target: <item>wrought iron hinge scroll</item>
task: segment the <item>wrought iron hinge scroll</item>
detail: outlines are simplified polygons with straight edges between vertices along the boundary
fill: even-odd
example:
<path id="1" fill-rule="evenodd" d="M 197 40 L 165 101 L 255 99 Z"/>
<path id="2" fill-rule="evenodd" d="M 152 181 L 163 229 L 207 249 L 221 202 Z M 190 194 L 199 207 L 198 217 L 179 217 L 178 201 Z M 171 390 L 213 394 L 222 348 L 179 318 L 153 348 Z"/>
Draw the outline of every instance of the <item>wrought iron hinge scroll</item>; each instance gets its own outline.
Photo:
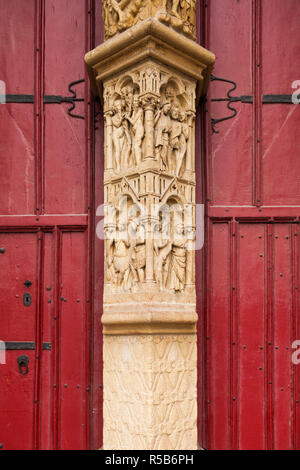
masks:
<path id="1" fill-rule="evenodd" d="M 72 88 L 79 84 L 85 82 L 85 78 L 72 82 L 68 85 L 68 89 L 71 95 L 72 96 L 50 95 L 44 95 L 43 100 L 44 104 L 55 104 L 68 103 L 71 105 L 67 111 L 68 115 L 74 118 L 83 119 L 85 117 L 78 114 L 74 114 L 73 111 L 75 108 L 77 102 L 84 102 L 84 98 L 78 98 L 76 91 Z M 7 103 L 34 103 L 35 99 L 34 95 L 14 94 L 7 94 L 2 97 L 2 102 Z"/>
<path id="2" fill-rule="evenodd" d="M 226 98 L 215 98 L 210 100 L 213 102 L 227 102 L 227 107 L 231 114 L 227 116 L 220 118 L 211 118 L 212 130 L 213 133 L 220 133 L 216 129 L 216 125 L 222 122 L 234 118 L 237 114 L 237 110 L 231 104 L 238 102 L 249 104 L 253 104 L 253 97 L 250 95 L 233 96 L 232 93 L 237 89 L 237 84 L 232 80 L 217 77 L 212 75 L 211 77 L 211 81 L 218 81 L 228 83 L 233 86 L 228 90 Z M 262 100 L 262 104 L 274 104 L 278 103 L 293 104 L 292 95 L 268 94 L 270 95 L 263 95 Z"/>
<path id="3" fill-rule="evenodd" d="M 232 88 L 227 92 L 227 98 L 217 98 L 210 100 L 213 102 L 227 102 L 227 107 L 232 113 L 229 115 L 222 118 L 211 118 L 212 125 L 212 129 L 213 133 L 219 133 L 219 131 L 214 127 L 221 122 L 234 118 L 237 114 L 237 110 L 230 105 L 235 102 L 252 103 L 252 96 L 245 95 L 237 97 L 238 96 L 232 96 L 232 93 L 237 89 L 237 85 L 234 81 L 222 78 L 219 78 L 213 75 L 211 77 L 211 81 L 219 81 L 231 84 Z"/>
<path id="4" fill-rule="evenodd" d="M 44 98 L 44 103 L 48 103 L 49 104 L 54 103 L 58 104 L 65 103 L 69 103 L 72 105 L 71 106 L 68 110 L 68 115 L 75 118 L 84 119 L 84 116 L 78 115 L 71 112 L 75 109 L 77 101 L 78 102 L 84 102 L 84 98 L 77 98 L 77 96 L 76 92 L 73 88 L 74 86 L 79 84 L 85 82 L 85 79 L 81 79 L 76 81 L 71 82 L 68 86 L 68 89 L 72 96 L 65 97 L 53 95 L 45 95 Z"/>

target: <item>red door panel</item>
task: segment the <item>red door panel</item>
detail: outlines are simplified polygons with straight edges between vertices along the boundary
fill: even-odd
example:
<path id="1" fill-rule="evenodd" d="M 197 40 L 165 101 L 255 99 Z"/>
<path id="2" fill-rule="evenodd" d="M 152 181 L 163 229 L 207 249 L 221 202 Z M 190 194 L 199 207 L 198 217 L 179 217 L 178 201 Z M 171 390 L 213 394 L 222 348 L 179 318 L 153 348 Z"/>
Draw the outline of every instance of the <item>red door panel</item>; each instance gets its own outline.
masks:
<path id="1" fill-rule="evenodd" d="M 230 313 L 230 268 L 228 261 L 230 254 L 230 232 L 228 224 L 223 223 L 215 224 L 210 227 L 210 243 L 213 248 L 211 254 L 211 271 L 210 275 L 212 281 L 208 309 L 210 313 L 207 319 L 208 326 L 206 343 L 207 345 L 207 370 L 206 374 L 209 381 L 207 400 L 207 421 L 209 441 L 213 448 L 227 449 L 229 440 L 229 423 L 230 417 L 228 411 L 228 406 L 230 402 L 230 389 L 228 379 L 231 373 L 231 369 L 229 344 L 231 336 Z M 223 383 L 227 385 L 223 388 L 211 386 L 213 383 Z M 220 321 L 220 312 L 222 312 L 222 321 Z"/>
<path id="2" fill-rule="evenodd" d="M 208 298 L 207 339 L 207 400 L 206 404 L 208 449 L 290 449 L 299 447 L 298 435 L 299 431 L 299 366 L 292 364 L 292 343 L 299 337 L 299 223 L 284 224 L 215 222 L 211 224 L 210 243 L 212 251 L 208 267 L 211 287 Z"/>
<path id="3" fill-rule="evenodd" d="M 35 30 L 35 14 L 36 0 L 26 0 L 26 2 L 19 0 L 0 0 L 1 22 L 1 29 L 0 36 L 1 44 L 6 46 L 1 48 L 0 53 L 0 69 L 1 73 L 0 80 L 4 81 L 6 85 L 6 92 L 10 94 L 18 93 L 27 94 L 32 94 L 34 89 L 34 82 L 35 78 L 34 71 L 34 52 Z"/>
<path id="4" fill-rule="evenodd" d="M 0 238 L 0 245 L 5 251 L 0 258 L 0 304 L 1 308 L 0 319 L 0 339 L 6 343 L 8 349 L 6 353 L 6 364 L 0 365 L 0 387 L 1 391 L 0 398 L 0 441 L 4 449 L 31 449 L 34 445 L 34 421 L 36 402 L 35 404 L 36 340 L 37 284 L 37 267 L 36 263 L 38 242 L 36 234 L 32 233 L 1 233 Z M 24 354 L 29 359 L 28 372 L 25 376 L 20 372 L 17 359 Z M 26 350 L 20 346 L 15 346 L 11 343 L 25 343 L 33 343 L 33 350 Z M 23 297 L 27 293 L 31 294 L 32 301 L 30 306 L 24 306 Z M 27 287 L 23 284 L 28 280 L 33 284 Z"/>
<path id="5" fill-rule="evenodd" d="M 251 186 L 252 172 L 251 139 L 251 107 L 236 103 L 237 115 L 235 119 L 222 122 L 222 133 L 211 135 L 211 129 L 206 130 L 208 134 L 207 149 L 209 170 L 208 177 L 211 184 L 208 187 L 208 198 L 214 201 L 214 205 L 250 205 L 252 201 L 252 190 Z M 251 8 L 252 0 L 246 0 L 239 2 L 235 0 L 210 0 L 205 10 L 207 15 L 207 26 L 209 33 L 206 40 L 206 46 L 216 54 L 216 66 L 213 74 L 218 77 L 230 79 L 237 83 L 237 90 L 232 94 L 241 95 L 251 95 Z M 232 86 L 219 82 L 212 82 L 209 91 L 209 100 L 216 98 L 223 98 Z M 225 103 L 212 103 L 209 107 L 209 117 L 220 118 L 230 115 Z"/>
<path id="6" fill-rule="evenodd" d="M 22 104 L 7 103 L 6 105 L 0 105 L 1 134 L 0 143 L 0 183 L 1 187 L 0 198 L 0 210 L 2 215 L 7 214 L 32 214 L 35 209 L 35 183 L 34 140 L 33 116 L 34 110 L 32 104 L 27 104 L 25 108 Z M 18 155 L 18 159 L 14 158 L 14 155 Z"/>
<path id="7" fill-rule="evenodd" d="M 93 265 L 97 265 L 98 280 L 103 276 L 102 247 L 94 254 L 95 173 L 101 182 L 102 163 L 98 158 L 95 169 L 95 142 L 94 102 L 90 96 L 89 84 L 84 63 L 84 54 L 95 46 L 94 36 L 103 37 L 101 21 L 95 19 L 95 9 L 101 8 L 101 3 L 88 0 L 16 0 L 9 2 L 1 0 L 0 37 L 5 47 L 0 54 L 1 79 L 6 83 L 6 94 L 17 95 L 18 103 L 10 102 L 0 106 L 0 114 L 2 134 L 0 145 L 0 219 L 1 245 L 5 246 L 5 254 L 0 254 L 2 282 L 0 288 L 0 340 L 11 342 L 32 342 L 34 350 L 8 350 L 8 364 L 0 367 L 0 386 L 5 392 L 0 399 L 0 442 L 7 448 L 75 449 L 100 448 L 102 403 L 100 314 L 101 310 L 101 284 L 97 292 L 97 303 L 94 307 Z M 84 80 L 72 87 L 78 100 L 72 116 L 67 112 L 73 103 L 59 103 L 56 99 L 73 96 L 68 85 L 79 80 Z M 17 357 L 22 354 L 29 356 L 29 373 L 23 376 L 18 371 Z M 23 307 L 24 283 L 28 278 L 31 282 L 32 306 Z M 97 188 L 97 205 L 103 197 L 101 187 Z M 11 387 L 19 394 L 14 405 Z M 103 139 L 100 132 L 98 145 L 102 148 Z"/>
<path id="8" fill-rule="evenodd" d="M 72 105 L 64 104 L 60 106 L 51 105 L 45 106 L 45 156 L 45 212 L 52 214 L 60 214 L 87 213 L 87 197 L 88 157 L 89 148 L 87 144 L 87 120 L 69 117 L 67 111 Z M 80 0 L 48 0 L 45 4 L 45 40 L 44 71 L 43 69 L 45 95 L 71 95 L 67 87 L 73 82 L 85 78 L 85 71 L 84 56 L 87 49 L 88 28 L 89 26 L 87 21 L 88 13 L 87 2 Z M 84 99 L 86 92 L 85 84 L 79 84 L 72 87 L 78 98 Z M 73 113 L 83 117 L 88 106 L 82 102 L 77 102 Z"/>
<path id="9" fill-rule="evenodd" d="M 60 310 L 59 333 L 60 338 L 59 345 L 59 365 L 60 393 L 59 448 L 66 449 L 84 449 L 88 444 L 88 399 L 89 395 L 88 352 L 88 340 L 89 326 L 87 314 L 89 301 L 86 290 L 85 277 L 87 253 L 86 246 L 86 234 L 81 232 L 70 233 L 66 232 L 62 234 L 61 245 L 62 249 L 61 270 L 61 296 L 62 300 Z"/>
<path id="10" fill-rule="evenodd" d="M 236 250 L 235 254 L 238 260 L 237 275 L 237 287 L 238 305 L 233 320 L 236 324 L 235 344 L 232 349 L 239 348 L 232 378 L 239 383 L 237 398 L 233 396 L 234 406 L 238 408 L 238 416 L 235 423 L 237 437 L 235 442 L 236 448 L 264 450 L 264 379 L 265 363 L 264 359 L 265 341 L 265 307 L 264 303 L 265 285 L 265 274 L 267 259 L 265 248 L 265 239 L 264 226 L 255 224 L 241 225 L 239 230 Z"/>
<path id="11" fill-rule="evenodd" d="M 212 81 L 202 118 L 206 124 L 202 133 L 203 165 L 205 172 L 203 198 L 206 202 L 207 234 L 205 257 L 206 273 L 204 287 L 204 337 L 206 345 L 202 367 L 206 368 L 205 381 L 201 405 L 205 411 L 199 434 L 204 430 L 204 445 L 210 449 L 299 449 L 299 367 L 292 363 L 292 342 L 300 338 L 299 321 L 299 172 L 299 149 L 298 128 L 300 107 L 289 103 L 266 103 L 265 95 L 289 95 L 295 91 L 291 84 L 298 79 L 300 17 L 299 2 L 295 0 L 280 1 L 256 0 L 212 0 L 199 2 L 202 44 L 216 54 L 215 76 L 232 82 Z M 228 98 L 227 92 L 236 84 L 230 95 L 240 100 L 230 104 L 236 111 L 236 115 L 227 108 L 227 101 L 211 101 L 217 98 Z M 210 119 L 228 117 L 234 117 L 215 124 L 213 133 Z M 249 98 L 242 102 L 242 95 Z"/>
<path id="12" fill-rule="evenodd" d="M 276 225 L 274 228 L 274 235 L 273 250 L 274 264 L 273 281 L 274 285 L 273 312 L 273 363 L 274 371 L 272 379 L 273 380 L 274 424 L 274 445 L 276 449 L 287 449 L 292 447 L 292 432 L 296 432 L 292 422 L 285 418 L 290 415 L 293 420 L 294 410 L 294 406 L 292 394 L 293 387 L 292 372 L 292 352 L 290 346 L 293 341 L 293 332 L 294 320 L 292 308 L 293 292 L 293 273 L 292 264 L 294 256 L 291 243 L 295 237 L 294 229 L 297 228 L 288 224 Z"/>
<path id="13" fill-rule="evenodd" d="M 280 0 L 261 0 L 261 49 L 263 58 L 262 71 L 262 84 L 264 93 L 291 93 L 291 83 L 295 80 L 299 80 L 299 64 L 298 59 L 300 51 L 300 45 L 298 40 L 300 32 L 299 17 L 299 4 L 298 0 L 290 0 L 283 2 Z"/>
<path id="14" fill-rule="evenodd" d="M 86 51 L 86 45 L 88 38 L 88 18 L 93 12 L 91 8 L 88 15 L 89 7 L 88 2 L 81 0 L 47 0 L 45 3 L 45 54 L 44 58 L 45 62 L 45 95 L 55 95 L 64 93 L 68 94 L 68 84 L 76 80 L 84 78 L 85 70 L 84 56 Z"/>
<path id="15" fill-rule="evenodd" d="M 86 209 L 86 192 L 85 183 L 87 177 L 85 163 L 86 163 L 85 144 L 85 130 L 84 121 L 82 120 L 69 117 L 65 107 L 58 108 L 54 105 L 49 105 L 45 112 L 45 208 L 47 213 L 54 214 L 85 213 Z M 83 87 L 79 86 L 75 89 L 81 94 Z M 56 143 L 55 147 L 52 142 Z M 76 108 L 77 112 L 81 112 Z"/>
<path id="16" fill-rule="evenodd" d="M 0 442 L 3 446 L 3 450 L 29 450 L 34 448 L 34 422 L 33 417 L 35 412 L 34 393 L 35 359 L 35 351 L 6 351 L 6 365 L 0 365 L 0 386 L 1 390 L 0 401 L 0 418 L 1 422 L 0 437 Z M 29 360 L 29 371 L 27 375 L 21 375 L 18 369 L 17 358 L 25 354 Z"/>
<path id="17" fill-rule="evenodd" d="M 1 265 L 0 274 L 0 304 L 1 308 L 0 325 L 0 335 L 4 341 L 34 341 L 36 321 L 37 283 L 37 262 L 38 242 L 36 233 L 0 233 L 0 245 L 5 251 L 0 258 Z M 31 306 L 25 307 L 23 301 L 23 297 L 26 292 L 31 293 L 32 301 Z M 32 285 L 28 287 L 23 284 L 28 280 Z"/>

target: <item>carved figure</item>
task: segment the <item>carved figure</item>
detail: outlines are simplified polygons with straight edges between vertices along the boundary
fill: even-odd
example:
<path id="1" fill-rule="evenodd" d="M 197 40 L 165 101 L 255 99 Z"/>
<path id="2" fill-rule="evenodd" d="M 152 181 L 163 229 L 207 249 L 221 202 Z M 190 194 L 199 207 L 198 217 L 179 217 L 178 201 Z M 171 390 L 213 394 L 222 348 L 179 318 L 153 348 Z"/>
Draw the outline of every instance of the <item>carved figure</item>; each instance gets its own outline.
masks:
<path id="1" fill-rule="evenodd" d="M 123 117 L 123 123 L 122 123 L 124 130 L 125 140 L 123 152 L 122 165 L 123 168 L 127 168 L 130 164 L 130 156 L 132 148 L 132 139 L 131 134 L 129 130 L 129 125 L 128 116 L 132 115 L 133 101 L 133 87 L 129 85 L 122 88 L 121 92 L 122 100 L 122 108 L 124 112 Z"/>
<path id="2" fill-rule="evenodd" d="M 113 107 L 113 115 L 111 119 L 112 127 L 112 138 L 114 149 L 114 153 L 116 166 L 116 170 L 120 172 L 121 166 L 121 153 L 123 149 L 125 137 L 125 130 L 123 125 L 123 121 L 122 104 L 121 100 L 116 100 Z"/>
<path id="3" fill-rule="evenodd" d="M 136 17 L 139 11 L 142 4 L 142 0 L 104 0 L 103 7 L 103 15 L 106 34 L 107 37 L 114 35 L 117 31 L 121 31 L 125 29 L 130 28 L 135 22 Z"/>
<path id="4" fill-rule="evenodd" d="M 196 16 L 196 5 L 195 0 L 107 0 L 103 0 L 103 18 L 105 29 L 105 33 L 106 37 L 110 37 L 117 33 L 129 28 L 138 22 L 150 17 L 156 17 L 161 21 L 168 24 L 194 38 L 195 38 Z"/>
<path id="5" fill-rule="evenodd" d="M 172 0 L 172 4 L 170 12 L 171 15 L 177 17 L 179 20 L 180 18 L 180 14 L 179 16 L 178 11 L 179 1 L 181 0 Z"/>
<path id="6" fill-rule="evenodd" d="M 132 85 L 126 85 L 128 86 L 124 86 L 121 91 L 122 103 L 123 108 L 130 116 L 132 112 L 133 102 L 134 93 Z"/>
<path id="7" fill-rule="evenodd" d="M 167 288 L 176 292 L 180 292 L 184 291 L 185 286 L 186 272 L 186 245 L 187 241 L 183 234 L 183 226 L 179 225 L 172 241 L 172 248 L 169 256 L 170 256 L 168 275 L 166 286 Z"/>
<path id="8" fill-rule="evenodd" d="M 170 143 L 170 147 L 175 156 L 175 164 L 173 169 L 175 170 L 175 176 L 179 177 L 183 161 L 186 154 L 187 148 L 187 142 L 189 135 L 189 130 L 188 125 L 184 122 L 186 118 L 186 115 L 184 111 L 180 111 L 179 104 L 174 102 L 171 109 L 171 122 Z"/>
<path id="9" fill-rule="evenodd" d="M 131 118 L 127 113 L 125 117 L 132 127 L 132 146 L 134 158 L 135 165 L 139 165 L 142 160 L 142 143 L 145 132 L 144 125 L 144 112 L 142 107 L 141 107 L 139 98 L 136 94 L 133 98 L 133 112 Z"/>
<path id="10" fill-rule="evenodd" d="M 172 247 L 169 234 L 168 223 L 163 226 L 160 222 L 160 237 L 155 240 L 154 247 L 155 258 L 154 269 L 155 279 L 159 287 L 161 292 L 166 286 L 167 277 L 168 273 L 169 265 L 169 257 Z"/>
<path id="11" fill-rule="evenodd" d="M 162 166 L 161 170 L 167 170 L 168 166 L 167 158 L 169 146 L 169 138 L 171 127 L 171 122 L 169 112 L 170 114 L 171 106 L 170 102 L 165 102 L 162 106 L 157 112 L 154 122 L 155 128 L 155 153 L 156 159 L 160 159 Z"/>
<path id="12" fill-rule="evenodd" d="M 105 254 L 106 264 L 105 274 L 107 282 L 113 283 L 115 280 L 115 270 L 113 264 L 113 252 L 112 248 L 113 242 L 116 238 L 116 228 L 106 227 L 105 230 L 106 240 L 105 245 L 106 243 L 106 250 Z"/>
<path id="13" fill-rule="evenodd" d="M 186 113 L 183 111 L 180 113 L 179 120 L 181 123 L 181 133 L 179 137 L 179 148 L 176 165 L 176 176 L 179 177 L 185 156 L 186 156 L 187 148 L 187 143 L 189 136 L 189 127 L 187 123 L 185 122 L 186 120 Z"/>
<path id="14" fill-rule="evenodd" d="M 139 223 L 132 227 L 135 231 L 134 238 L 134 248 L 132 252 L 132 256 L 131 260 L 133 268 L 135 269 L 137 274 L 138 282 L 144 282 L 145 274 L 144 270 L 146 265 L 146 243 L 145 230 L 143 226 Z"/>

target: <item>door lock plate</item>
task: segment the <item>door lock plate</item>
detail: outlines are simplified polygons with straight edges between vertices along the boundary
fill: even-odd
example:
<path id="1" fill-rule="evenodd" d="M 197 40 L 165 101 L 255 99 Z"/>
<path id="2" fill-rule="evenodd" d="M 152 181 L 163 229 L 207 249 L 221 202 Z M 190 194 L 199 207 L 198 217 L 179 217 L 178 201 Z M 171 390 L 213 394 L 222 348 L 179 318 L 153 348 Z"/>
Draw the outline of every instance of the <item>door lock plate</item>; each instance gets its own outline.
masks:
<path id="1" fill-rule="evenodd" d="M 30 293 L 25 293 L 23 297 L 23 302 L 24 306 L 28 307 L 31 306 L 32 302 L 32 297 Z"/>

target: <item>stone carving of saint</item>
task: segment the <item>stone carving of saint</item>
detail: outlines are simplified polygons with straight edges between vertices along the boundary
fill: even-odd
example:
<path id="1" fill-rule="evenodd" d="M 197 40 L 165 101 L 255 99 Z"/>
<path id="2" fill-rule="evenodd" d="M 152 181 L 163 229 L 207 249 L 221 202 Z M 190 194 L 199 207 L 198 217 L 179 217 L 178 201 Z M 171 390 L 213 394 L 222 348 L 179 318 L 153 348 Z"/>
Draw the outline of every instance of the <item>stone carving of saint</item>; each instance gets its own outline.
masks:
<path id="1" fill-rule="evenodd" d="M 180 174 L 184 160 L 186 156 L 187 150 L 187 144 L 189 136 L 189 127 L 187 123 L 186 122 L 186 114 L 183 110 L 179 116 L 179 120 L 181 124 L 181 133 L 179 137 L 179 144 L 180 142 L 179 150 L 177 158 L 176 167 L 176 177 L 180 176 Z"/>
<path id="2" fill-rule="evenodd" d="M 170 115 L 171 105 L 169 102 L 165 102 L 157 112 L 154 122 L 155 128 L 155 157 L 161 161 L 162 171 L 168 169 L 168 164 L 167 159 L 169 147 L 169 138 L 171 127 L 171 122 Z"/>
<path id="3" fill-rule="evenodd" d="M 132 141 L 132 145 L 134 160 L 135 165 L 139 165 L 142 160 L 142 143 L 145 132 L 144 125 L 144 112 L 140 102 L 139 98 L 136 94 L 133 98 L 133 110 L 132 115 L 126 114 L 125 116 L 127 120 L 131 125 Z"/>
<path id="4" fill-rule="evenodd" d="M 179 225 L 173 237 L 171 250 L 170 255 L 168 274 L 166 286 L 169 289 L 175 292 L 180 292 L 184 291 L 185 287 L 186 273 L 186 247 L 187 241 L 183 234 L 183 226 Z"/>
<path id="5" fill-rule="evenodd" d="M 139 223 L 137 224 L 133 222 L 131 224 L 131 230 L 135 231 L 133 238 L 134 240 L 133 245 L 134 247 L 132 251 L 131 263 L 137 274 L 137 279 L 139 283 L 144 282 L 145 275 L 146 257 L 146 242 L 145 231 L 144 226 Z"/>
<path id="6" fill-rule="evenodd" d="M 133 97 L 129 92 L 123 95 L 121 99 L 117 99 L 114 103 L 111 120 L 112 130 L 112 139 L 114 151 L 116 170 L 119 171 L 123 168 L 130 166 L 130 157 L 132 146 L 132 138 L 130 133 L 128 116 L 132 113 L 132 105 Z"/>
<path id="7" fill-rule="evenodd" d="M 133 88 L 131 85 L 127 85 L 122 88 L 121 93 L 122 99 L 122 103 L 123 107 L 130 116 L 132 112 L 133 102 L 133 96 L 134 98 Z"/>
<path id="8" fill-rule="evenodd" d="M 112 127 L 112 138 L 114 149 L 115 162 L 117 171 L 120 171 L 121 167 L 121 154 L 123 149 L 125 137 L 125 131 L 123 123 L 122 100 L 116 100 L 113 107 L 113 114 L 111 119 Z"/>
<path id="9" fill-rule="evenodd" d="M 129 125 L 128 116 L 132 115 L 133 103 L 133 87 L 129 85 L 124 87 L 121 91 L 122 101 L 122 108 L 124 112 L 123 116 L 123 120 L 122 124 L 124 129 L 125 139 L 123 151 L 122 166 L 126 168 L 130 165 L 130 157 L 132 146 L 132 139 L 131 134 L 129 130 Z"/>
<path id="10" fill-rule="evenodd" d="M 165 288 L 166 284 L 169 266 L 170 257 L 169 256 L 172 248 L 169 231 L 168 229 L 169 225 L 167 224 L 163 225 L 160 223 L 159 237 L 155 239 L 154 246 L 155 259 L 154 268 L 155 279 L 161 292 Z"/>
<path id="11" fill-rule="evenodd" d="M 132 251 L 132 244 L 128 237 L 128 232 L 123 224 L 118 224 L 115 237 L 110 238 L 107 252 L 108 254 L 107 266 L 111 269 L 111 265 L 114 270 L 114 285 L 126 291 L 130 290 L 136 279 L 136 273 L 131 263 Z"/>
<path id="12" fill-rule="evenodd" d="M 188 125 L 184 122 L 186 118 L 185 112 L 181 111 L 178 104 L 174 103 L 171 109 L 171 120 L 170 143 L 170 148 L 173 153 L 175 157 L 175 164 L 173 169 L 175 170 L 175 176 L 179 177 L 183 162 L 187 149 L 187 142 L 189 135 L 189 130 Z"/>
<path id="13" fill-rule="evenodd" d="M 106 246 L 105 257 L 106 262 L 105 275 L 106 281 L 110 283 L 114 283 L 115 279 L 115 272 L 113 264 L 113 243 L 115 239 L 116 232 L 116 228 L 110 227 L 106 227 L 105 230 L 105 248 Z"/>

